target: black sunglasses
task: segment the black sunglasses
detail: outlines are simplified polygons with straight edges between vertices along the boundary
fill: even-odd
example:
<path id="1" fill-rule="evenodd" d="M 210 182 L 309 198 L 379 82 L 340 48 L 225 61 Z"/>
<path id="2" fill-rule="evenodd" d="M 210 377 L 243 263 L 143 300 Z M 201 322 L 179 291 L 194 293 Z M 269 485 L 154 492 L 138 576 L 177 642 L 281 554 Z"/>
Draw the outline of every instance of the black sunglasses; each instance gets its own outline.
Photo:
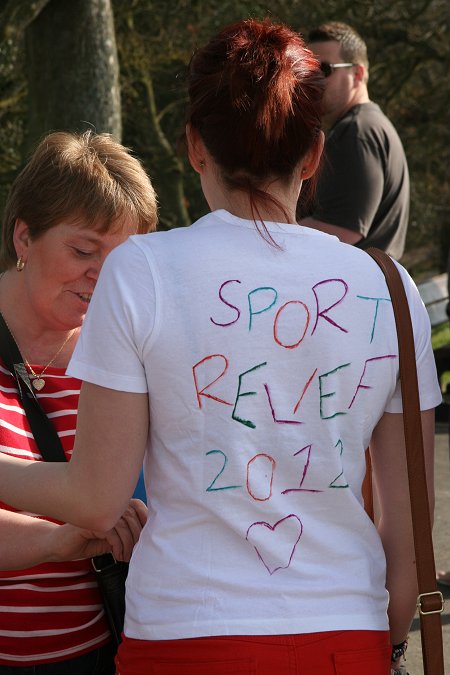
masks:
<path id="1" fill-rule="evenodd" d="M 340 68 L 347 68 L 352 67 L 357 64 L 351 63 L 336 63 L 320 62 L 320 68 L 326 78 L 333 74 L 335 69 Z"/>

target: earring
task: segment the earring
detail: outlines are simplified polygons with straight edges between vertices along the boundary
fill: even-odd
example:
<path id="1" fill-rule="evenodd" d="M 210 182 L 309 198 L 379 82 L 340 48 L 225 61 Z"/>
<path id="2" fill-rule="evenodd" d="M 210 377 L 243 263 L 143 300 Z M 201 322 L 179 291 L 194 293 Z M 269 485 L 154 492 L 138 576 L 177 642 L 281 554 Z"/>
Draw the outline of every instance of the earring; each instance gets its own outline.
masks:
<path id="1" fill-rule="evenodd" d="M 199 166 L 202 168 L 203 168 L 207 165 L 206 164 L 204 160 L 200 160 L 199 162 Z"/>
<path id="2" fill-rule="evenodd" d="M 24 269 L 25 265 L 25 263 L 23 260 L 22 256 L 20 256 L 17 261 L 16 266 L 17 271 L 20 272 Z"/>

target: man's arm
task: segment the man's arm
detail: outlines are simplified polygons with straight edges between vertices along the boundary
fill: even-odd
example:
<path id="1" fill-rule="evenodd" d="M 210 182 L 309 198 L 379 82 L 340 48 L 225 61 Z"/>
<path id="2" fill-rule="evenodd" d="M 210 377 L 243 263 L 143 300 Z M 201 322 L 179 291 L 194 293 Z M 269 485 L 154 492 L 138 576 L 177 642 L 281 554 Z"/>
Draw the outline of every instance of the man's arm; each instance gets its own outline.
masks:
<path id="1" fill-rule="evenodd" d="M 331 235 L 337 236 L 342 242 L 354 245 L 363 238 L 359 232 L 353 231 L 346 228 L 327 223 L 316 219 L 310 216 L 308 216 L 300 221 L 300 225 L 316 229 Z"/>

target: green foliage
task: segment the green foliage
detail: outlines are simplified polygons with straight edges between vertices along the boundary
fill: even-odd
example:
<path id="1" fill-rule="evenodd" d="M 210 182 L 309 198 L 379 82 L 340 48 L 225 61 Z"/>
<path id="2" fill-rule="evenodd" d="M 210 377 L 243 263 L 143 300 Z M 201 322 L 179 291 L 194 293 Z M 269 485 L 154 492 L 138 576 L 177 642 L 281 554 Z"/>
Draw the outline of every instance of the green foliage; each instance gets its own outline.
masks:
<path id="1" fill-rule="evenodd" d="M 160 128 L 174 151 L 183 125 L 184 92 L 183 87 L 185 67 L 194 49 L 226 23 L 246 17 L 270 15 L 287 23 L 305 35 L 311 27 L 325 20 L 343 20 L 355 26 L 367 40 L 371 64 L 370 89 L 372 98 L 378 102 L 394 122 L 403 140 L 409 161 L 412 183 L 411 221 L 407 246 L 416 255 L 404 258 L 412 272 L 443 270 L 445 254 L 450 241 L 446 241 L 449 195 L 447 171 L 450 128 L 445 122 L 448 113 L 449 89 L 447 74 L 450 63 L 450 49 L 446 41 L 450 12 L 448 0 L 349 0 L 330 0 L 326 3 L 296 0 L 271 2 L 269 11 L 267 3 L 237 0 L 219 3 L 211 0 L 170 0 L 162 6 L 149 0 L 136 2 L 126 6 L 118 0 L 114 3 L 123 76 L 124 133 L 128 142 L 140 151 L 145 148 L 147 161 L 161 197 L 161 213 L 164 226 L 172 226 L 175 222 L 165 215 L 172 208 L 164 198 L 164 181 L 171 176 L 161 170 L 161 156 L 144 125 L 150 111 L 138 87 L 130 100 L 130 63 L 138 81 L 151 73 Z M 206 209 L 196 178 L 184 162 L 177 167 L 181 170 L 186 205 L 192 220 L 202 214 Z M 141 43 L 139 51 L 133 42 L 138 36 Z"/>
<path id="2" fill-rule="evenodd" d="M 48 0 L 4 0 L 0 4 L 0 214 L 11 182 L 23 162 L 22 150 L 27 116 L 27 83 L 25 73 L 25 61 L 24 32 L 26 28 L 46 5 Z"/>
<path id="3" fill-rule="evenodd" d="M 432 333 L 432 346 L 434 350 L 439 348 L 450 344 L 450 321 L 440 325 L 433 328 Z"/>
<path id="4" fill-rule="evenodd" d="M 327 0 L 326 4 L 311 0 L 274 0 L 269 3 L 243 0 L 167 0 L 158 3 L 153 0 L 112 0 L 121 72 L 123 139 L 144 162 L 154 182 L 160 198 L 162 227 L 167 228 L 186 224 L 205 212 L 206 206 L 196 177 L 178 147 L 184 124 L 186 66 L 193 51 L 225 24 L 243 18 L 269 15 L 285 22 L 303 34 L 323 20 L 342 20 L 354 25 L 368 43 L 370 62 L 370 95 L 390 117 L 400 133 L 409 162 L 412 184 L 411 219 L 404 262 L 413 274 L 442 271 L 450 240 L 449 214 L 450 190 L 447 171 L 450 143 L 450 127 L 448 123 L 450 52 L 448 37 L 450 6 L 449 0 Z M 3 0 L 10 13 L 0 10 L 0 25 L 7 26 L 0 34 L 0 190 L 21 162 L 21 140 L 27 123 L 26 94 L 27 84 L 23 68 L 23 27 L 32 19 L 31 8 L 45 4 L 45 0 Z"/>
<path id="5" fill-rule="evenodd" d="M 7 184 L 21 162 L 21 148 L 26 110 L 25 98 L 26 94 L 26 84 L 23 72 L 24 61 L 23 52 L 23 46 L 21 40 L 15 41 L 11 36 L 0 42 L 0 190 L 3 183 Z"/>

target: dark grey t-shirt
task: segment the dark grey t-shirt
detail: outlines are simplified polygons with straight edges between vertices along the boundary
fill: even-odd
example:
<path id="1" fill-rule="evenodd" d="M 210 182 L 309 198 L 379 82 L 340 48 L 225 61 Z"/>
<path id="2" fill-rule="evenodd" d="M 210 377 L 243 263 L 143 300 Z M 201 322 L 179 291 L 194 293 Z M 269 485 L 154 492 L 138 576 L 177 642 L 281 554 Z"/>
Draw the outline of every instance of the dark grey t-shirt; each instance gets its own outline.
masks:
<path id="1" fill-rule="evenodd" d="M 410 192 L 408 168 L 403 146 L 393 125 L 376 104 L 369 102 L 352 107 L 332 128 L 327 135 L 322 171 L 319 178 L 315 204 L 311 215 L 318 220 L 361 233 L 364 238 L 356 245 L 362 248 L 373 246 L 383 249 L 398 260 L 403 252 L 408 221 Z"/>

